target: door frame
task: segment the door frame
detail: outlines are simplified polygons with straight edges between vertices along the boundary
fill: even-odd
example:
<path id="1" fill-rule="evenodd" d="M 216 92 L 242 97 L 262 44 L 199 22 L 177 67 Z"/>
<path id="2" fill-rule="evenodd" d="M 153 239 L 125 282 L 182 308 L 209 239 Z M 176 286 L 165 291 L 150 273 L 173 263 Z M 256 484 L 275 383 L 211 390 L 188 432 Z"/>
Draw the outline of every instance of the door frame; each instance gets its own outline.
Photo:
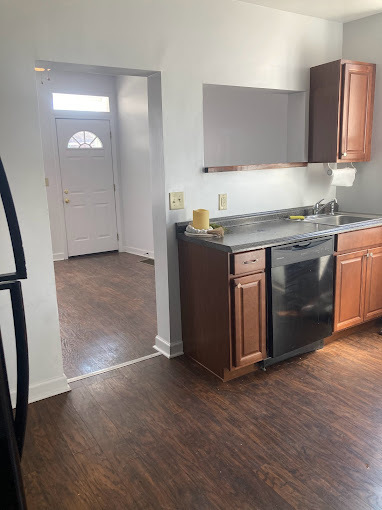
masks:
<path id="1" fill-rule="evenodd" d="M 114 193 L 115 197 L 116 216 L 118 240 L 118 251 L 123 252 L 122 225 L 122 202 L 120 194 L 119 163 L 117 147 L 117 127 L 114 112 L 114 106 L 110 96 L 110 113 L 88 112 L 81 112 L 53 110 L 50 121 L 50 125 L 51 133 L 55 133 L 52 137 L 52 145 L 54 161 L 55 173 L 57 177 L 57 191 L 61 198 L 63 197 L 62 178 L 59 157 L 58 141 L 56 123 L 56 119 L 83 120 L 109 120 L 111 139 L 111 151 L 113 179 L 115 187 Z M 67 230 L 65 218 L 64 205 L 63 200 L 59 200 L 58 208 L 60 216 L 61 227 L 65 237 L 64 250 L 64 260 L 68 259 Z"/>

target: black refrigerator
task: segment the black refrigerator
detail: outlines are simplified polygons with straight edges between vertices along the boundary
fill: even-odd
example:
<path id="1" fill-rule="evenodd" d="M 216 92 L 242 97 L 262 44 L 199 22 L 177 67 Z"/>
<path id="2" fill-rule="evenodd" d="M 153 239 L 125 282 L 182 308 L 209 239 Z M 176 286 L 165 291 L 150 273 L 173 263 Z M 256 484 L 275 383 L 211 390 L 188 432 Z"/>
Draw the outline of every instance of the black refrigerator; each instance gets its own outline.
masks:
<path id="1" fill-rule="evenodd" d="M 0 195 L 5 214 L 14 260 L 14 272 L 2 273 L 0 267 L 0 291 L 9 293 L 13 315 L 8 320 L 12 322 L 16 345 L 17 379 L 17 392 L 15 413 L 12 409 L 0 323 L 0 508 L 5 510 L 22 509 L 27 509 L 20 466 L 26 427 L 29 379 L 28 348 L 21 282 L 21 280 L 27 279 L 24 252 L 14 203 L 3 165 L 0 158 Z M 5 244 L 8 240 L 0 239 L 0 247 Z"/>

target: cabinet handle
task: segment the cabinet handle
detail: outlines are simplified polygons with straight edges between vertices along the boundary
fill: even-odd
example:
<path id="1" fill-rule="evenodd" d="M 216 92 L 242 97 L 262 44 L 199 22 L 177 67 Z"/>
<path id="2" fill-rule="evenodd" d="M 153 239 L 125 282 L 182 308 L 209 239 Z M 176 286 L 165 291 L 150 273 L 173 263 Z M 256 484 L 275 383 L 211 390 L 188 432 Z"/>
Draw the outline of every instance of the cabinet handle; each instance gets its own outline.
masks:
<path id="1" fill-rule="evenodd" d="M 259 260 L 257 259 L 252 259 L 254 260 L 243 261 L 242 263 L 245 265 L 249 264 L 253 264 L 257 262 Z"/>

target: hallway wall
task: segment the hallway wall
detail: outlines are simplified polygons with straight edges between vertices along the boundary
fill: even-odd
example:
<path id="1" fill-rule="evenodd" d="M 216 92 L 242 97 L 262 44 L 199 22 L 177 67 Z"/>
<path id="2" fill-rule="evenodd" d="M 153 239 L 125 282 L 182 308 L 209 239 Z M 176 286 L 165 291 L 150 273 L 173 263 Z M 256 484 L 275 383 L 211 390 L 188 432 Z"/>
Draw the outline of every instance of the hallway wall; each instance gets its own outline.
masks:
<path id="1" fill-rule="evenodd" d="M 150 162 L 148 115 L 147 78 L 132 76 L 116 76 L 116 86 L 119 150 L 121 179 L 120 184 L 124 222 L 123 235 L 123 250 L 129 253 L 148 256 L 154 259 L 154 250 Z"/>

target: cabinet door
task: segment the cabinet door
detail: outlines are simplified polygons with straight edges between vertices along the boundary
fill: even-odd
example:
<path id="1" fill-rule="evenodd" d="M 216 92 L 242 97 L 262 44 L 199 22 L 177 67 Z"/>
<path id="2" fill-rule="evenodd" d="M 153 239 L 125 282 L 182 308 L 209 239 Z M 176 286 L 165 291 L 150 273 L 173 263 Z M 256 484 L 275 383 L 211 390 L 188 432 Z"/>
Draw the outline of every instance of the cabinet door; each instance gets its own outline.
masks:
<path id="1" fill-rule="evenodd" d="M 363 250 L 356 252 L 337 256 L 336 267 L 335 302 L 334 331 L 338 331 L 364 322 L 364 305 L 366 265 L 366 260 L 367 250 Z"/>
<path id="2" fill-rule="evenodd" d="M 366 280 L 365 305 L 365 320 L 378 317 L 382 315 L 382 246 L 368 251 L 367 261 Z"/>
<path id="3" fill-rule="evenodd" d="M 257 362 L 266 358 L 266 305 L 265 282 L 265 274 L 261 273 L 239 278 L 233 280 L 234 290 L 233 302 L 234 316 L 233 348 L 234 360 L 234 366 L 239 367 Z"/>
<path id="4" fill-rule="evenodd" d="M 338 161 L 366 161 L 370 160 L 371 143 L 372 123 L 375 81 L 375 65 L 371 64 L 367 64 L 345 63 L 342 68 L 342 112 L 340 130 L 340 152 L 338 156 Z"/>

